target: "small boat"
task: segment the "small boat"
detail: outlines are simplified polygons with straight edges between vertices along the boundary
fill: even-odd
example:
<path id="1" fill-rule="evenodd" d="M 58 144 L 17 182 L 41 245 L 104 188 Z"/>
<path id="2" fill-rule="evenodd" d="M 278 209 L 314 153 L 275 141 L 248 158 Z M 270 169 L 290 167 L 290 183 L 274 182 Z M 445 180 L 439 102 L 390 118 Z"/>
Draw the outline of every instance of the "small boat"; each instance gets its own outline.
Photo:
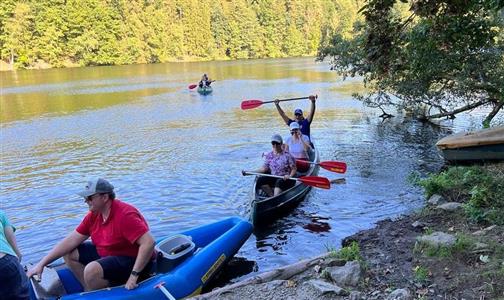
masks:
<path id="1" fill-rule="evenodd" d="M 311 186 L 306 185 L 298 181 L 296 183 L 293 187 L 284 191 L 276 196 L 270 197 L 262 196 L 261 189 L 257 184 L 258 175 L 254 181 L 252 192 L 253 198 L 251 202 L 251 222 L 256 226 L 266 225 L 283 214 L 288 212 L 302 201 L 311 189 Z M 319 164 L 310 164 L 310 166 L 305 173 L 298 173 L 296 177 L 307 176 L 314 176 L 318 175 L 319 168 Z M 310 161 L 318 163 L 320 160 L 318 150 L 315 148 L 310 154 Z"/>
<path id="2" fill-rule="evenodd" d="M 448 136 L 438 141 L 436 145 L 441 152 L 444 158 L 449 161 L 471 161 L 494 160 L 504 160 L 504 126 L 497 127 L 470 132 L 464 132 Z"/>
<path id="3" fill-rule="evenodd" d="M 157 254 L 155 266 L 155 275 L 139 283 L 138 288 L 131 290 L 127 290 L 122 286 L 109 288 L 88 292 L 83 292 L 83 288 L 68 268 L 63 264 L 58 266 L 44 269 L 41 283 L 31 279 L 31 299 L 143 299 L 156 300 L 177 299 L 194 296 L 201 293 L 202 289 L 207 285 L 218 272 L 236 253 L 249 237 L 253 229 L 252 224 L 238 217 L 232 217 L 213 223 L 201 226 L 157 241 L 155 247 Z"/>
<path id="4" fill-rule="evenodd" d="M 197 92 L 202 95 L 207 95 L 213 92 L 213 88 L 210 86 L 205 86 L 201 87 L 198 87 Z"/>

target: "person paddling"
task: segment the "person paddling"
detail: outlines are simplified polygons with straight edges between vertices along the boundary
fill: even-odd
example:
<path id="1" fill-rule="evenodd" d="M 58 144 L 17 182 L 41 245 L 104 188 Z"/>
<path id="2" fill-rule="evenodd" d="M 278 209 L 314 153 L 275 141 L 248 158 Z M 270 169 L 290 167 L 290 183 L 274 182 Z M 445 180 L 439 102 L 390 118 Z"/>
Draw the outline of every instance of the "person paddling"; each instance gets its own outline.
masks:
<path id="1" fill-rule="evenodd" d="M 287 189 L 295 185 L 296 181 L 289 179 L 295 177 L 297 170 L 294 157 L 283 149 L 283 142 L 282 137 L 278 134 L 276 134 L 271 137 L 272 152 L 266 153 L 263 166 L 254 172 L 261 173 L 269 173 L 273 175 L 283 176 L 283 178 L 276 178 L 260 176 L 257 181 L 257 186 L 261 187 L 268 197 L 276 196 Z M 242 171 L 242 175 L 246 175 L 246 171 Z"/>
<path id="2" fill-rule="evenodd" d="M 198 85 L 201 88 L 205 87 L 209 87 L 214 80 L 212 80 L 206 75 L 208 74 L 203 74 L 203 75 Z"/>
<path id="3" fill-rule="evenodd" d="M 292 122 L 289 127 L 291 135 L 285 141 L 284 147 L 285 151 L 289 152 L 295 159 L 305 160 L 306 161 L 310 160 L 310 153 L 312 150 L 308 136 L 305 135 L 300 132 L 300 125 L 296 122 Z M 301 164 L 301 163 L 297 165 L 299 172 L 303 173 L 308 171 L 310 164 Z"/>
<path id="4" fill-rule="evenodd" d="M 310 131 L 310 126 L 314 116 L 315 110 L 315 103 L 317 97 L 313 95 L 309 95 L 309 99 L 311 102 L 311 109 L 309 114 L 307 118 L 304 117 L 303 112 L 300 108 L 295 109 L 294 114 L 294 119 L 290 119 L 285 113 L 280 106 L 280 99 L 275 99 L 275 105 L 280 115 L 289 127 L 292 122 L 296 122 L 299 124 L 300 130 L 302 134 L 308 136 L 311 140 Z"/>

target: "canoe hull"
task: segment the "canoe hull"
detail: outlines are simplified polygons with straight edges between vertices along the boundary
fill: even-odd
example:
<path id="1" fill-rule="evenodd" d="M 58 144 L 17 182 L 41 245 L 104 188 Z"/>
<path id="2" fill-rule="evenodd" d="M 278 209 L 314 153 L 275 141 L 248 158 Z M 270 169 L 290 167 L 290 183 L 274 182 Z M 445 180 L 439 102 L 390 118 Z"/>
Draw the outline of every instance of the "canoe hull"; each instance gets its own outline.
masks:
<path id="1" fill-rule="evenodd" d="M 197 92 L 202 95 L 207 95 L 213 92 L 213 88 L 209 86 L 205 87 L 198 87 Z"/>
<path id="2" fill-rule="evenodd" d="M 468 132 L 463 132 L 451 135 L 443 138 L 436 143 L 436 145 L 445 159 L 449 161 L 475 161 L 498 160 L 504 160 L 504 125 L 496 127 Z"/>
<path id="3" fill-rule="evenodd" d="M 251 202 L 250 215 L 251 222 L 257 227 L 263 226 L 286 214 L 300 203 L 304 199 L 311 189 L 313 187 L 297 182 L 295 186 L 274 197 L 262 199 L 257 195 L 257 175 L 253 185 L 252 194 L 253 199 Z M 318 176 L 319 165 L 312 164 L 307 172 L 302 176 Z M 312 161 L 319 162 L 319 155 L 317 149 L 314 150 L 314 156 Z"/>
<path id="4" fill-rule="evenodd" d="M 198 295 L 218 272 L 237 252 L 252 233 L 252 224 L 239 218 L 233 217 L 217 222 L 195 228 L 181 233 L 183 235 L 190 236 L 197 249 L 194 253 L 169 272 L 156 275 L 140 283 L 135 290 L 127 290 L 122 286 L 104 289 L 91 292 L 81 292 L 63 296 L 61 299 L 136 299 L 163 300 L 167 299 L 160 289 L 155 287 L 161 283 L 177 299 Z M 64 276 L 73 276 L 66 268 L 67 272 L 58 272 L 63 283 L 73 280 Z"/>
<path id="5" fill-rule="evenodd" d="M 452 149 L 442 149 L 441 152 L 444 159 L 450 161 L 466 161 L 499 160 L 504 160 L 504 144 L 500 144 L 498 145 L 487 145 L 472 147 L 468 147 Z"/>

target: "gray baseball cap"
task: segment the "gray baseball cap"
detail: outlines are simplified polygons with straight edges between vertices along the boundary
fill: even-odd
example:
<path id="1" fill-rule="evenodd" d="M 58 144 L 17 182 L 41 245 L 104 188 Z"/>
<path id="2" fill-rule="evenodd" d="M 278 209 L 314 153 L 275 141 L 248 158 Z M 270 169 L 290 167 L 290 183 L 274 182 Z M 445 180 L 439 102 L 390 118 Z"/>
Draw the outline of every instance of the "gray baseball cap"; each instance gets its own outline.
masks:
<path id="1" fill-rule="evenodd" d="M 85 189 L 77 193 L 79 195 L 85 198 L 98 193 L 108 193 L 113 192 L 114 186 L 107 181 L 107 180 L 100 178 L 91 178 L 86 184 Z"/>
<path id="2" fill-rule="evenodd" d="M 277 142 L 281 144 L 283 143 L 282 137 L 278 134 L 274 134 L 271 138 L 271 141 Z"/>

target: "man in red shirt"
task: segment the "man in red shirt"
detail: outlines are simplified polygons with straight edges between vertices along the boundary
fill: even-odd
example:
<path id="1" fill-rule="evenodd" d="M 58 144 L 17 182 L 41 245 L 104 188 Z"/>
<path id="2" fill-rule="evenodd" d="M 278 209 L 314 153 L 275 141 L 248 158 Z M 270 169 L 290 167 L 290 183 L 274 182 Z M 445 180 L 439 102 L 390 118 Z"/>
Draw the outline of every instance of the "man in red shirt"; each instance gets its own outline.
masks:
<path id="1" fill-rule="evenodd" d="M 77 193 L 84 198 L 89 207 L 89 211 L 78 227 L 53 248 L 36 266 L 27 273 L 28 278 L 36 274 L 41 276 L 44 267 L 58 258 L 63 257 L 66 264 L 87 291 L 124 284 L 126 289 L 133 289 L 137 287 L 138 277 L 149 274 L 155 243 L 145 219 L 136 208 L 115 198 L 114 187 L 107 180 L 99 178 L 89 180 L 84 190 Z M 91 242 L 85 241 L 91 236 Z"/>

